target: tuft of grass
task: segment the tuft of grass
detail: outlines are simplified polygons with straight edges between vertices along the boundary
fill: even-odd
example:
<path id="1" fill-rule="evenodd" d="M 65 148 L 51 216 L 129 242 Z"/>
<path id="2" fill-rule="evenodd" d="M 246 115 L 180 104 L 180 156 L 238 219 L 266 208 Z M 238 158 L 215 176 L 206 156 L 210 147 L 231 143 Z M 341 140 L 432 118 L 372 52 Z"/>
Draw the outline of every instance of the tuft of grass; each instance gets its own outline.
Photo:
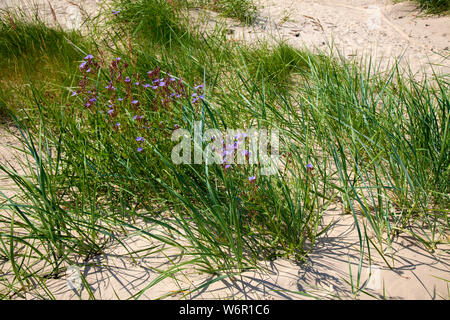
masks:
<path id="1" fill-rule="evenodd" d="M 418 3 L 419 1 L 421 7 L 430 13 L 448 13 L 450 10 L 450 0 L 418 0 Z"/>
<path id="2" fill-rule="evenodd" d="M 88 51 L 91 47 L 91 43 L 83 37 L 79 31 L 65 31 L 60 28 L 47 26 L 37 15 L 31 16 L 19 11 L 0 11 L 0 115 L 7 115 L 6 108 L 17 109 L 23 106 L 18 98 L 22 93 L 24 85 L 33 82 L 44 90 L 43 82 L 52 81 L 61 85 L 69 85 L 75 64 L 79 59 L 81 52 Z"/>
<path id="3" fill-rule="evenodd" d="M 238 20 L 247 24 L 251 24 L 254 23 L 257 17 L 257 8 L 253 0 L 213 0 L 212 2 L 213 8 L 222 13 L 226 16 L 232 18 L 238 19 Z"/>

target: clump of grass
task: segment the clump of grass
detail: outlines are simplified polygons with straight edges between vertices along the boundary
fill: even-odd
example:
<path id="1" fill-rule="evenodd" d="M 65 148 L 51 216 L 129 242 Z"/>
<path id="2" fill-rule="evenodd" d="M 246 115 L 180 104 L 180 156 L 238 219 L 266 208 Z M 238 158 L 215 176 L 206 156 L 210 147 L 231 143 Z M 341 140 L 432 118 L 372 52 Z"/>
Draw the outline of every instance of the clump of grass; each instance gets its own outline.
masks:
<path id="1" fill-rule="evenodd" d="M 285 92 L 285 91 L 292 83 L 292 73 L 301 74 L 307 71 L 308 67 L 308 54 L 292 47 L 283 42 L 271 47 L 267 42 L 256 45 L 254 48 L 248 47 L 243 47 L 239 50 L 243 57 L 243 61 L 252 79 L 254 79 L 259 82 L 263 79 L 272 86 L 274 90 Z"/>
<path id="2" fill-rule="evenodd" d="M 133 29 L 133 35 L 140 32 L 146 36 L 149 40 L 163 43 L 170 41 L 170 37 L 174 35 L 179 37 L 187 32 L 185 25 L 181 20 L 180 7 L 172 5 L 169 1 L 163 0 L 141 0 L 137 1 L 125 0 L 120 0 L 115 2 L 113 6 L 115 9 L 113 12 L 114 18 L 111 23 L 122 23 L 129 24 Z"/>
<path id="3" fill-rule="evenodd" d="M 213 8 L 222 13 L 226 16 L 231 18 L 235 18 L 247 24 L 253 24 L 257 17 L 257 8 L 253 0 L 213 0 L 212 2 Z"/>
<path id="4" fill-rule="evenodd" d="M 418 0 L 422 8 L 426 10 L 431 13 L 448 13 L 450 10 L 450 1 L 448 0 Z"/>
<path id="5" fill-rule="evenodd" d="M 50 27 L 40 20 L 39 15 L 30 16 L 18 11 L 1 11 L 0 17 L 0 113 L 6 116 L 6 107 L 13 109 L 23 106 L 17 97 L 22 94 L 18 92 L 23 91 L 23 85 L 32 82 L 37 86 L 41 86 L 42 82 L 49 81 L 57 82 L 63 85 L 69 85 L 71 80 L 69 75 L 73 73 L 73 68 L 80 55 L 84 50 L 88 50 L 90 43 L 77 31 L 65 31 L 57 27 Z"/>

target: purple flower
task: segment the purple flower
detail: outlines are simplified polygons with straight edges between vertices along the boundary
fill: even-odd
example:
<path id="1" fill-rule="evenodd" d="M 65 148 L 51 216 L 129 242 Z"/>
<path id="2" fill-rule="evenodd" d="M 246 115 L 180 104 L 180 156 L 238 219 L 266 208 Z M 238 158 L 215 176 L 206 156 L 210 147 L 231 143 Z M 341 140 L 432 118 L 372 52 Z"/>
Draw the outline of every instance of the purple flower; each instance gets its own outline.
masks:
<path id="1" fill-rule="evenodd" d="M 140 142 L 146 140 L 142 137 L 138 136 L 136 139 L 137 142 Z"/>
<path id="2" fill-rule="evenodd" d="M 156 83 L 160 81 L 159 79 L 156 79 L 152 81 L 152 83 Z"/>
<path id="3" fill-rule="evenodd" d="M 123 98 L 119 98 L 116 100 L 120 101 L 123 101 Z"/>
<path id="4" fill-rule="evenodd" d="M 163 81 L 159 83 L 159 86 L 164 86 L 165 84 L 165 82 Z"/>
<path id="5" fill-rule="evenodd" d="M 143 87 L 146 88 L 150 87 L 152 85 L 148 84 L 143 84 Z"/>
<path id="6" fill-rule="evenodd" d="M 153 89 L 158 89 L 158 86 L 152 86 Z"/>
<path id="7" fill-rule="evenodd" d="M 150 76 L 153 72 L 152 70 L 150 71 L 149 71 L 146 73 Z"/>
<path id="8" fill-rule="evenodd" d="M 128 76 L 123 80 L 128 83 L 128 82 L 132 81 L 131 80 Z"/>
<path id="9" fill-rule="evenodd" d="M 170 81 L 172 82 L 176 80 L 174 77 L 170 77 Z"/>
<path id="10" fill-rule="evenodd" d="M 118 57 L 117 56 L 116 61 L 120 61 L 121 59 L 122 58 Z"/>
<path id="11" fill-rule="evenodd" d="M 135 120 L 137 119 L 137 115 L 135 115 L 135 117 L 134 115 L 132 119 Z"/>
<path id="12" fill-rule="evenodd" d="M 249 151 L 248 150 L 244 150 L 240 153 L 245 156 L 249 156 Z"/>
<path id="13" fill-rule="evenodd" d="M 74 90 L 71 95 L 72 96 L 76 96 L 77 94 L 76 90 L 75 92 Z"/>
<path id="14" fill-rule="evenodd" d="M 122 125 L 120 123 L 116 123 L 116 126 L 119 127 Z"/>
<path id="15" fill-rule="evenodd" d="M 310 163 L 309 163 L 306 165 L 307 169 L 312 170 L 313 169 L 313 165 Z"/>
<path id="16" fill-rule="evenodd" d="M 117 15 L 118 15 L 120 11 L 118 10 L 116 10 L 112 12 L 112 14 Z"/>
<path id="17" fill-rule="evenodd" d="M 112 81 L 110 81 L 108 85 L 108 86 L 105 87 L 106 89 L 111 90 L 115 90 L 116 88 L 112 85 Z"/>
<path id="18" fill-rule="evenodd" d="M 136 84 L 135 85 L 137 86 L 141 83 L 138 81 L 134 83 Z"/>
<path id="19" fill-rule="evenodd" d="M 196 97 L 197 95 L 197 93 L 193 93 L 192 96 L 192 97 Z"/>
<path id="20" fill-rule="evenodd" d="M 139 119 L 143 119 L 143 116 L 141 115 L 137 118 Z"/>
<path id="21" fill-rule="evenodd" d="M 199 88 L 203 88 L 203 85 L 201 84 L 193 88 L 196 90 L 201 89 Z"/>
<path id="22" fill-rule="evenodd" d="M 137 150 L 137 152 L 142 152 L 143 150 L 143 148 L 142 147 L 138 147 Z"/>
<path id="23" fill-rule="evenodd" d="M 131 103 L 135 105 L 139 103 L 138 100 L 133 100 Z"/>
<path id="24" fill-rule="evenodd" d="M 250 176 L 248 179 L 249 181 L 253 183 L 256 179 L 256 176 Z"/>
<path id="25" fill-rule="evenodd" d="M 110 115 L 114 112 L 114 109 L 109 109 L 108 112 L 109 116 Z"/>
<path id="26" fill-rule="evenodd" d="M 181 94 L 177 94 L 176 97 L 176 98 L 180 98 L 182 95 Z"/>
<path id="27" fill-rule="evenodd" d="M 87 60 L 92 60 L 93 59 L 93 55 L 89 54 L 87 56 L 86 55 L 84 59 Z"/>
<path id="28" fill-rule="evenodd" d="M 175 124 L 174 127 L 176 129 L 180 128 L 181 127 L 177 124 Z"/>
<path id="29" fill-rule="evenodd" d="M 228 163 L 226 166 L 225 164 L 225 169 L 227 169 L 231 167 L 230 163 L 229 165 Z"/>
<path id="30" fill-rule="evenodd" d="M 92 72 L 91 71 L 91 68 L 89 68 L 85 71 L 88 73 Z"/>
<path id="31" fill-rule="evenodd" d="M 86 62 L 82 62 L 79 66 L 80 69 L 84 69 L 87 63 Z"/>

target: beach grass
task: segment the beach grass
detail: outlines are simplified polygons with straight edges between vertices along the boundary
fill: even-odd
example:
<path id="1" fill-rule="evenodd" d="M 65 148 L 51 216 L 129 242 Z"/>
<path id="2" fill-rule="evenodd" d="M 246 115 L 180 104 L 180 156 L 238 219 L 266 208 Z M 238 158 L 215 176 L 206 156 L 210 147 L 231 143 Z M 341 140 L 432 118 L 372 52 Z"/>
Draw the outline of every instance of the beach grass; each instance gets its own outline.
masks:
<path id="1" fill-rule="evenodd" d="M 285 257 L 302 262 L 328 226 L 322 224 L 322 218 L 331 204 L 354 217 L 361 249 L 382 251 L 401 233 L 407 233 L 432 252 L 448 231 L 450 163 L 449 92 L 448 78 L 436 75 L 419 81 L 393 67 L 390 72 L 378 72 L 370 63 L 362 67 L 341 58 L 296 49 L 283 42 L 246 45 L 229 41 L 220 27 L 204 33 L 189 24 L 181 9 L 165 0 L 117 1 L 113 9 L 103 12 L 109 32 L 89 37 L 48 27 L 40 22 L 16 19 L 13 26 L 7 14 L 2 21 L 2 61 L 7 61 L 0 86 L 1 104 L 16 128 L 15 135 L 21 140 L 19 164 L 0 163 L 0 171 L 13 182 L 19 192 L 12 196 L 0 192 L 0 269 L 3 275 L 0 294 L 6 297 L 22 297 L 26 291 L 40 286 L 44 298 L 53 298 L 45 285 L 46 279 L 61 277 L 67 267 L 100 254 L 113 242 L 121 244 L 122 237 L 132 231 L 178 249 L 189 258 L 187 264 L 218 277 L 258 267 L 258 261 Z M 279 136 L 280 170 L 275 175 L 264 175 L 264 166 L 248 164 L 173 164 L 171 151 L 178 142 L 171 138 L 178 127 L 194 137 L 197 130 L 264 129 Z M 148 231 L 142 224 L 160 227 L 164 234 Z M 181 265 L 160 274 L 162 278 L 171 276 Z M 202 149 L 209 143 L 201 141 Z M 38 70 L 30 76 L 28 70 Z"/>

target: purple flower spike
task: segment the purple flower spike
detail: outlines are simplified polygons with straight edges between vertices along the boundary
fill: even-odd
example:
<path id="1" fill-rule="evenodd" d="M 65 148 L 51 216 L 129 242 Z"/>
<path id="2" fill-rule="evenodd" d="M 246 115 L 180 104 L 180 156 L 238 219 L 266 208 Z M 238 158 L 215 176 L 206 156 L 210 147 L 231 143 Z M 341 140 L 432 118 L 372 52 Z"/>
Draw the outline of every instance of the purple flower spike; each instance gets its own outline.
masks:
<path id="1" fill-rule="evenodd" d="M 82 62 L 79 66 L 80 69 L 84 69 L 87 63 L 86 62 Z"/>
<path id="2" fill-rule="evenodd" d="M 250 176 L 248 179 L 249 181 L 253 183 L 256 179 L 256 176 Z"/>
<path id="3" fill-rule="evenodd" d="M 88 60 L 92 60 L 94 58 L 93 55 L 89 54 L 83 59 Z"/>

